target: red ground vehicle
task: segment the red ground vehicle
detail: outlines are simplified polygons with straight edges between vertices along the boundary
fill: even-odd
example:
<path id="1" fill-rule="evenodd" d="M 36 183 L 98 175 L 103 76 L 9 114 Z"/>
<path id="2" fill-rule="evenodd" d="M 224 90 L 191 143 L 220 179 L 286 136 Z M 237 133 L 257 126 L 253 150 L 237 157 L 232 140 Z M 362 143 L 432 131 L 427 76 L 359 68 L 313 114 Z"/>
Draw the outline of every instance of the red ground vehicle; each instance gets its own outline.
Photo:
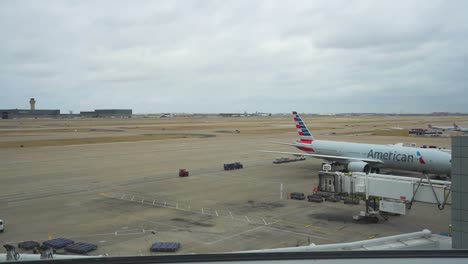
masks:
<path id="1" fill-rule="evenodd" d="M 179 172 L 179 177 L 185 177 L 189 176 L 189 172 L 185 169 L 180 169 Z"/>

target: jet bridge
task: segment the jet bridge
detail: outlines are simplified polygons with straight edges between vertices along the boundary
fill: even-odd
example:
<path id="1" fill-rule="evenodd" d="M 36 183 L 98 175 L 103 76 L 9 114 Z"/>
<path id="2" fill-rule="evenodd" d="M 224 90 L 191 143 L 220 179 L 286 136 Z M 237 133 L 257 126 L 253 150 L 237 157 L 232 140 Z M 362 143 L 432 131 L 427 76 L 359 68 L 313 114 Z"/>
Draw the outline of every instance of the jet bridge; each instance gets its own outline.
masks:
<path id="1" fill-rule="evenodd" d="M 401 214 L 402 215 L 406 214 L 406 210 L 411 208 L 413 202 L 420 202 L 436 204 L 440 210 L 443 210 L 446 204 L 451 204 L 451 181 L 430 180 L 425 174 L 420 178 L 406 177 L 393 175 L 375 174 L 369 174 L 358 172 L 349 173 L 321 171 L 319 174 L 319 182 L 318 191 L 322 193 L 326 193 L 341 197 L 344 196 L 357 198 L 361 197 L 368 201 L 370 197 L 374 199 L 374 206 L 379 199 L 379 210 L 374 212 L 376 206 L 369 208 L 369 202 L 366 202 L 366 213 L 361 212 L 360 217 L 366 217 L 370 215 L 374 217 L 380 212 Z"/>

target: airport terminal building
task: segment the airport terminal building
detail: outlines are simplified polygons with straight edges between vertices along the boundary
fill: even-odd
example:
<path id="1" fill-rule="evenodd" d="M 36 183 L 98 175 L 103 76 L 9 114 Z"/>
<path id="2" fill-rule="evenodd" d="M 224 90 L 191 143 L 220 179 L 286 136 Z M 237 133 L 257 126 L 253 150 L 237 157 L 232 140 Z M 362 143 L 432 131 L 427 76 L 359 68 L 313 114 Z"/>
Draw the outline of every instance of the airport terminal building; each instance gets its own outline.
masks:
<path id="1" fill-rule="evenodd" d="M 132 118 L 132 109 L 103 109 L 91 111 L 81 111 L 79 115 L 67 114 L 61 114 L 59 109 L 33 109 L 35 110 L 27 109 L 0 109 L 1 119 L 6 119 L 29 118 L 50 118 L 71 117 L 75 116 L 77 117 L 102 118 Z"/>
<path id="2" fill-rule="evenodd" d="M 132 116 L 132 109 L 97 109 L 93 111 L 82 111 L 80 112 L 80 116 L 85 117 L 96 117 L 94 118 L 103 117 L 113 117 L 126 118 L 124 117 L 131 118 Z"/>
<path id="3" fill-rule="evenodd" d="M 54 110 L 46 109 L 35 110 L 25 109 L 0 109 L 1 117 L 3 119 L 27 118 L 34 118 L 55 117 L 59 117 L 60 115 L 60 110 L 58 109 L 52 109 Z"/>

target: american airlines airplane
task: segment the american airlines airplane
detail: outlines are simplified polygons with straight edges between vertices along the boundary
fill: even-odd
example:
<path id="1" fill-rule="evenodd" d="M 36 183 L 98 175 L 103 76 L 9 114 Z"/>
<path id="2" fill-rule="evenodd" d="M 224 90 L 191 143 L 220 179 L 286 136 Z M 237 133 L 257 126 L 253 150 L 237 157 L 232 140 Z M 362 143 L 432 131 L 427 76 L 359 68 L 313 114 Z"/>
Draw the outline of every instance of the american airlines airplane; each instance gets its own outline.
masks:
<path id="1" fill-rule="evenodd" d="M 304 152 L 293 152 L 271 151 L 262 150 L 261 152 L 276 153 L 300 156 L 308 156 L 321 159 L 328 163 L 336 165 L 343 165 L 348 171 L 359 172 L 380 172 L 380 168 L 385 168 L 412 171 L 442 175 L 450 175 L 451 169 L 451 154 L 437 149 L 426 149 L 402 146 L 401 144 L 391 145 L 372 144 L 318 140 L 311 133 L 297 112 L 293 112 L 294 121 L 300 138 L 293 143 L 277 143 L 280 144 L 294 146 Z"/>

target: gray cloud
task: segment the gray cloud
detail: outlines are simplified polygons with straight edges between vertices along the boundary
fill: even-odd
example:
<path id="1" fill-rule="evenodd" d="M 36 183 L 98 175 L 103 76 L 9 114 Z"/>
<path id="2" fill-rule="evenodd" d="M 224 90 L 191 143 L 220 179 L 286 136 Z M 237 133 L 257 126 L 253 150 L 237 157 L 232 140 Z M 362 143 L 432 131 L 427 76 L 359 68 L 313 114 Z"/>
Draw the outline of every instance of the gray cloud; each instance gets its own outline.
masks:
<path id="1" fill-rule="evenodd" d="M 0 86 L 3 94 L 0 98 L 0 108 L 26 107 L 29 97 L 36 97 L 38 107 L 81 110 L 108 107 L 133 108 L 137 112 L 203 112 L 256 111 L 285 112 L 295 109 L 302 112 L 391 112 L 467 111 L 466 106 L 467 90 L 468 36 L 468 20 L 465 15 L 468 5 L 462 1 L 295 1 L 288 4 L 280 1 L 124 1 L 0 1 L 0 61 Z"/>

